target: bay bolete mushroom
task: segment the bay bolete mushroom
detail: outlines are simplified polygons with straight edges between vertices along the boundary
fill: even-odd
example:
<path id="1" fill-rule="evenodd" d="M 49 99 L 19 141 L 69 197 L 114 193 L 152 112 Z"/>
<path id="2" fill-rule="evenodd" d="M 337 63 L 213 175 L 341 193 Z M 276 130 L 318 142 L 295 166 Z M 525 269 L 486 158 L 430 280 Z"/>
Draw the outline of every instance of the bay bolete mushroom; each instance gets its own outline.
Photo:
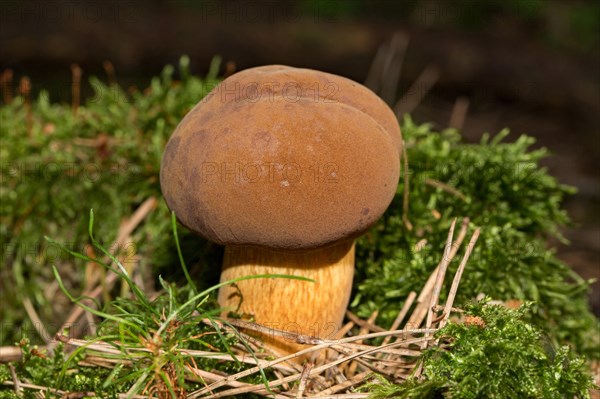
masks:
<path id="1" fill-rule="evenodd" d="M 271 273 L 308 277 L 315 282 L 279 278 L 246 280 L 237 283 L 237 287 L 225 286 L 219 292 L 220 306 L 252 314 L 258 323 L 282 330 L 328 338 L 340 328 L 350 296 L 354 269 L 354 240 L 377 221 L 393 199 L 398 182 L 402 141 L 398 123 L 393 113 L 383 101 L 367 88 L 346 78 L 313 70 L 274 65 L 243 70 L 224 80 L 187 114 L 178 126 L 166 146 L 161 167 L 160 180 L 164 198 L 180 222 L 194 232 L 225 247 L 221 280 L 225 281 L 242 276 Z M 270 343 L 285 352 L 298 349 L 297 345 L 271 338 Z"/>

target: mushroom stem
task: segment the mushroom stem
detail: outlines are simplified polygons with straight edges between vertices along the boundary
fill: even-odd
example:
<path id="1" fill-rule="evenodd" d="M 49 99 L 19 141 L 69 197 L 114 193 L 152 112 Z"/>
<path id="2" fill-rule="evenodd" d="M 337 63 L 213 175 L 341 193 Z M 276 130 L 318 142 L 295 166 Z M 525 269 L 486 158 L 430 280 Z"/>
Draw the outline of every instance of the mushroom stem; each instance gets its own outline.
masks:
<path id="1" fill-rule="evenodd" d="M 280 278 L 263 278 L 240 281 L 234 286 L 230 285 L 220 288 L 218 301 L 220 305 L 228 310 L 252 315 L 256 322 L 270 328 L 324 338 L 331 338 L 340 328 L 350 297 L 354 268 L 354 240 L 346 240 L 324 248 L 292 252 L 252 246 L 226 246 L 221 277 L 222 282 L 244 276 L 263 274 L 283 274 L 311 278 L 314 282 Z M 265 342 L 278 352 L 285 354 L 297 351 L 305 347 L 289 339 L 262 336 Z"/>

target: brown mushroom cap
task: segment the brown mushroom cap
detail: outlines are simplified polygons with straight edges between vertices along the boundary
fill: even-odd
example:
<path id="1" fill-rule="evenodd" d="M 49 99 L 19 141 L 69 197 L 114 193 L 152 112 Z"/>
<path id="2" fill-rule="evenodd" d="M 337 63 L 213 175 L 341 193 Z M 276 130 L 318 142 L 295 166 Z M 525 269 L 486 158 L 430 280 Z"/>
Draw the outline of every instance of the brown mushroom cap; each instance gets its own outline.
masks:
<path id="1" fill-rule="evenodd" d="M 284 249 L 305 249 L 322 247 L 340 240 L 358 236 L 378 220 L 393 199 L 399 176 L 399 130 L 395 121 L 396 133 L 385 128 L 392 121 L 375 119 L 377 115 L 386 115 L 389 108 L 367 89 L 347 79 L 315 71 L 278 66 L 270 66 L 241 72 L 228 78 L 190 112 L 179 125 L 167 145 L 161 167 L 161 185 L 165 199 L 180 221 L 194 232 L 220 244 L 245 244 Z M 318 88 L 320 95 L 293 95 L 280 89 L 290 82 L 297 82 L 296 89 Z M 321 96 L 320 91 L 327 82 L 337 82 L 337 97 Z M 258 82 L 254 89 L 247 88 Z"/>
<path id="2" fill-rule="evenodd" d="M 204 112 L 213 112 L 213 107 L 218 108 L 224 103 L 235 101 L 252 101 L 271 99 L 277 96 L 283 97 L 289 102 L 295 102 L 300 98 L 327 103 L 337 102 L 346 104 L 361 111 L 370 116 L 386 130 L 401 153 L 402 149 L 402 138 L 400 128 L 394 113 L 385 103 L 382 99 L 366 87 L 354 81 L 337 75 L 309 69 L 297 68 L 281 65 L 267 65 L 244 70 L 232 75 L 215 88 L 203 101 L 202 108 Z"/>

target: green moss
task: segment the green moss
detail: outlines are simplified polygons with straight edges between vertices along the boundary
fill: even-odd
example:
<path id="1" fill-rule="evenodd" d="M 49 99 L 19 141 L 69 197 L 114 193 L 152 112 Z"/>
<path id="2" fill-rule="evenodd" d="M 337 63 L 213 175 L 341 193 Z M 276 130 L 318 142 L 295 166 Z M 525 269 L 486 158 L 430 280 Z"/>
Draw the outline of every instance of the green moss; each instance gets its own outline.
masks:
<path id="1" fill-rule="evenodd" d="M 21 97 L 0 107 L 0 204 L 1 267 L 0 272 L 0 345 L 10 345 L 25 336 L 35 343 L 41 343 L 23 309 L 22 300 L 29 297 L 52 335 L 59 326 L 53 324 L 72 304 L 63 297 L 43 291 L 55 280 L 51 265 L 56 265 L 66 291 L 76 294 L 81 291 L 86 260 L 60 250 L 60 244 L 83 254 L 89 241 L 87 211 L 93 207 L 97 218 L 96 235 L 105 247 L 114 240 L 120 222 L 151 195 L 159 199 L 159 205 L 138 228 L 126 248 L 109 248 L 112 253 L 134 250 L 142 266 L 170 281 L 184 282 L 171 229 L 170 215 L 162 200 L 157 176 L 165 143 L 179 120 L 216 84 L 215 69 L 206 80 L 189 75 L 186 58 L 182 58 L 179 81 L 174 81 L 171 66 L 144 91 L 126 95 L 119 87 L 106 85 L 95 79 L 96 96 L 73 114 L 67 105 L 50 103 L 45 94 L 31 104 L 31 127 L 28 123 L 28 112 Z M 571 345 L 576 352 L 591 357 L 599 357 L 598 321 L 589 311 L 587 299 L 589 285 L 558 259 L 546 241 L 549 236 L 560 237 L 559 228 L 569 222 L 560 204 L 574 189 L 561 185 L 538 164 L 548 153 L 544 150 L 530 150 L 534 140 L 524 135 L 511 143 L 504 142 L 505 132 L 490 140 L 487 136 L 478 144 L 464 143 L 458 131 L 437 131 L 407 119 L 402 124 L 409 160 L 410 199 L 407 212 L 414 229 L 409 230 L 402 221 L 404 182 L 400 184 L 396 198 L 380 222 L 358 241 L 353 309 L 364 317 L 380 309 L 380 324 L 389 325 L 411 290 L 419 291 L 439 260 L 452 218 L 470 217 L 471 227 L 482 226 L 482 233 L 464 275 L 456 302 L 459 307 L 482 292 L 492 298 L 533 301 L 529 311 L 519 315 L 546 335 L 550 346 Z M 196 289 L 156 279 L 163 292 L 152 304 L 138 296 L 135 300 L 118 299 L 105 305 L 107 314 L 127 316 L 149 329 L 156 324 L 158 310 L 180 306 Z M 180 239 L 183 255 L 200 290 L 216 282 L 206 266 L 220 263 L 221 249 L 182 230 Z M 57 388 L 60 383 L 51 374 L 74 364 L 58 355 L 44 359 L 29 358 L 17 369 L 21 377 Z M 109 386 L 124 389 L 132 382 L 125 380 L 115 385 L 104 385 L 109 377 L 101 369 L 77 367 L 77 377 L 65 372 L 60 384 L 61 389 L 98 389 L 110 394 Z M 190 348 L 223 345 L 229 341 L 212 337 L 200 342 L 186 341 Z M 113 321 L 102 323 L 100 332 L 104 338 L 122 334 Z M 435 391 L 439 386 L 433 376 L 418 389 Z M 207 331 L 199 326 L 187 326 L 181 330 L 193 336 Z M 174 335 L 165 340 L 168 347 L 178 344 L 182 336 Z M 419 253 L 411 250 L 423 238 L 429 243 Z M 116 379 L 135 370 L 123 370 L 109 378 Z M 445 362 L 444 357 L 430 357 L 432 364 Z M 0 365 L 0 374 L 5 380 L 8 367 Z M 140 371 L 153 359 L 149 358 L 138 364 Z M 450 274 L 458 267 L 456 261 L 450 264 Z M 57 242 L 45 242 L 44 236 L 53 237 Z M 204 312 L 215 310 L 207 302 Z M 570 357 L 559 349 L 556 356 Z M 440 182 L 456 191 L 440 188 Z M 12 395 L 2 388 L 1 395 Z"/>
<path id="2" fill-rule="evenodd" d="M 490 306 L 482 302 L 469 304 L 466 308 L 466 315 L 479 318 L 479 323 L 451 323 L 437 333 L 443 347 L 428 349 L 423 356 L 424 367 L 421 378 L 413 378 L 400 386 L 382 382 L 368 386 L 372 398 L 412 398 L 427 399 L 442 398 L 465 399 L 490 398 L 502 399 L 523 398 L 540 399 L 589 398 L 589 390 L 594 386 L 583 358 L 576 357 L 567 346 L 555 348 L 542 332 L 526 322 L 529 306 L 523 306 L 516 311 L 498 305 Z"/>
<path id="3" fill-rule="evenodd" d="M 49 330 L 58 329 L 56 313 L 72 305 L 61 296 L 47 295 L 43 290 L 53 279 L 51 267 L 54 263 L 65 277 L 67 286 L 77 292 L 81 291 L 84 272 L 83 263 L 76 264 L 72 256 L 60 250 L 59 246 L 44 240 L 46 235 L 75 251 L 84 253 L 89 242 L 87 230 L 89 208 L 95 209 L 97 220 L 102 220 L 95 231 L 100 240 L 107 248 L 114 241 L 121 221 L 130 216 L 143 201 L 152 196 L 158 199 L 158 207 L 146 218 L 143 230 L 139 229 L 123 247 L 110 249 L 124 257 L 134 254 L 141 258 L 141 268 L 154 268 L 156 275 L 165 270 L 176 278 L 182 277 L 177 258 L 171 232 L 169 212 L 161 197 L 158 176 L 160 162 L 165 144 L 176 125 L 191 108 L 219 82 L 213 74 L 205 79 L 191 76 L 187 69 L 187 58 L 183 57 L 179 73 L 182 81 L 173 81 L 174 67 L 166 67 L 162 75 L 154 79 L 146 91 L 127 94 L 117 85 L 107 85 L 95 78 L 90 79 L 96 94 L 74 115 L 68 105 L 49 102 L 49 93 L 43 93 L 31 104 L 33 125 L 28 129 L 26 106 L 22 97 L 16 97 L 11 103 L 0 106 L 0 221 L 0 321 L 0 345 L 10 345 L 25 335 L 35 343 L 43 343 L 21 305 L 24 297 L 30 298 Z M 181 237 L 187 260 L 218 262 L 219 251 L 211 244 L 184 232 Z M 204 271 L 197 267 L 193 271 L 200 281 L 213 282 L 205 278 Z M 218 59 L 211 69 L 218 70 Z M 105 145 L 101 144 L 102 137 L 107 139 Z"/>
<path id="4" fill-rule="evenodd" d="M 93 367 L 70 367 L 64 379 L 58 379 L 64 369 L 69 366 L 70 362 L 79 360 L 82 356 L 77 356 L 68 361 L 63 352 L 62 344 L 58 345 L 52 354 L 38 351 L 36 346 L 32 346 L 26 338 L 20 341 L 23 358 L 21 362 L 14 363 L 15 371 L 20 381 L 27 381 L 27 383 L 51 389 L 58 389 L 68 392 L 95 392 L 97 396 L 105 398 L 116 398 L 119 392 L 115 386 L 105 386 L 104 382 L 111 373 L 109 369 Z M 0 368 L 0 381 L 12 381 L 8 365 L 2 364 Z M 0 398 L 14 398 L 14 390 L 10 387 L 3 386 L 0 390 Z M 39 390 L 25 388 L 22 398 L 36 398 L 35 394 Z M 61 397 L 61 395 L 51 392 L 47 392 L 46 397 Z M 123 386 L 118 388 L 127 388 Z"/>
<path id="5" fill-rule="evenodd" d="M 409 160 L 410 199 L 408 216 L 414 228 L 410 231 L 402 221 L 402 193 L 404 186 L 402 179 L 395 199 L 381 221 L 360 240 L 357 248 L 358 272 L 355 297 L 352 305 L 361 317 L 367 317 L 376 309 L 380 310 L 380 323 L 389 326 L 411 290 L 419 291 L 440 260 L 449 226 L 453 218 L 470 217 L 471 227 L 482 226 L 481 235 L 461 282 L 457 303 L 462 304 L 482 293 L 501 300 L 535 301 L 529 321 L 546 332 L 556 344 L 571 344 L 580 352 L 593 357 L 600 356 L 598 330 L 600 324 L 590 311 L 588 303 L 589 283 L 578 276 L 555 256 L 555 251 L 547 247 L 546 240 L 549 236 L 561 237 L 558 229 L 570 221 L 561 206 L 564 196 L 574 192 L 573 188 L 559 184 L 539 163 L 547 154 L 546 150 L 529 150 L 535 139 L 523 135 L 513 143 L 505 143 L 506 130 L 491 140 L 486 134 L 479 145 L 464 143 L 457 131 L 434 132 L 428 125 L 416 125 L 407 118 L 402 126 Z M 459 191 L 457 195 L 431 185 L 432 181 L 441 182 Z M 419 253 L 412 249 L 423 237 L 429 242 Z M 459 266 L 457 258 L 450 266 L 451 274 Z"/>

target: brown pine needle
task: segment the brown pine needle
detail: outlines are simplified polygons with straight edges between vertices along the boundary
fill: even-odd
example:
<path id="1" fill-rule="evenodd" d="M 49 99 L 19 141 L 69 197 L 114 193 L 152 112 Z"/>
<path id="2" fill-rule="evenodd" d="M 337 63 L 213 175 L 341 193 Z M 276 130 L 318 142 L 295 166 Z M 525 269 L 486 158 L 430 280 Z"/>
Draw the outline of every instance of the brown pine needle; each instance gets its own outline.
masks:
<path id="1" fill-rule="evenodd" d="M 453 281 L 448 297 L 444 310 L 444 316 L 443 320 L 439 323 L 439 328 L 443 328 L 448 321 L 457 292 L 464 269 L 474 247 L 478 239 L 480 233 L 480 229 L 478 227 L 473 234 L 467 247 L 464 255 L 458 268 Z"/>
<path id="2" fill-rule="evenodd" d="M 451 225 L 448 235 L 447 243 L 444 251 L 443 258 L 440 264 L 430 302 L 427 315 L 426 327 L 427 329 L 431 328 L 433 319 L 433 309 L 438 303 L 441 290 L 445 275 L 449 264 L 451 260 L 450 255 L 452 251 L 453 238 L 456 221 L 456 219 L 454 219 Z"/>

